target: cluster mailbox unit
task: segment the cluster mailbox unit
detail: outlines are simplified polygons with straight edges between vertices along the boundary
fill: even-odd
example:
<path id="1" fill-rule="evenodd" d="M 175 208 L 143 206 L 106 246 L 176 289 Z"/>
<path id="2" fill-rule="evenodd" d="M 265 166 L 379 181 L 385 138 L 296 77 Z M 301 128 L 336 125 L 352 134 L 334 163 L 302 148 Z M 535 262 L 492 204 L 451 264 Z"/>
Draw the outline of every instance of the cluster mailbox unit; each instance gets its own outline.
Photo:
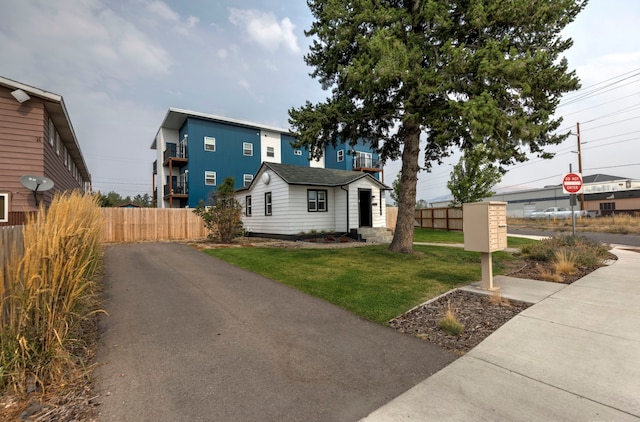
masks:
<path id="1" fill-rule="evenodd" d="M 495 251 L 504 250 L 507 246 L 507 237 L 506 202 L 489 201 L 488 202 L 467 203 L 463 204 L 463 218 L 464 250 L 471 251 L 481 252 L 482 264 L 482 288 L 488 290 L 496 290 L 499 288 L 493 286 L 493 280 L 491 252 Z"/>

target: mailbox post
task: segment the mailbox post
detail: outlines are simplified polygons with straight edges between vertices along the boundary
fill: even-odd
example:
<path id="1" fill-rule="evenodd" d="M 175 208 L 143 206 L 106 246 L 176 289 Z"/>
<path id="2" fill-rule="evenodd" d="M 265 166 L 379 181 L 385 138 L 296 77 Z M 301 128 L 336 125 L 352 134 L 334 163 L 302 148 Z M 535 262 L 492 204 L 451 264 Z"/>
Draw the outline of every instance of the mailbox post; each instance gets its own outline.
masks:
<path id="1" fill-rule="evenodd" d="M 486 290 L 498 290 L 499 287 L 493 287 L 492 261 L 491 252 L 506 249 L 507 243 L 506 202 L 489 201 L 487 202 L 467 203 L 463 204 L 463 218 L 464 250 L 471 251 L 481 252 L 482 278 L 482 288 Z"/>

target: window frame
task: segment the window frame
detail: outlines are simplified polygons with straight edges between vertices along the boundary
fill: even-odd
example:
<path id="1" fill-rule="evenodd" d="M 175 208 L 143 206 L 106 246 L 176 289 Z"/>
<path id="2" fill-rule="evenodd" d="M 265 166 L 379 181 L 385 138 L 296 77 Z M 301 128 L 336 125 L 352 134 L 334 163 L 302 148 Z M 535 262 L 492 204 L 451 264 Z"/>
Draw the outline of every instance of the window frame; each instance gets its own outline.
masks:
<path id="1" fill-rule="evenodd" d="M 60 155 L 60 149 L 61 143 L 60 136 L 58 131 L 55 132 L 56 138 L 56 153 L 59 157 Z"/>
<path id="2" fill-rule="evenodd" d="M 249 142 L 243 142 L 243 156 L 253 156 L 253 144 Z"/>
<path id="3" fill-rule="evenodd" d="M 251 195 L 247 195 L 246 197 L 245 195 L 245 216 L 250 217 L 252 216 L 252 200 Z"/>
<path id="4" fill-rule="evenodd" d="M 341 150 L 337 150 L 337 162 L 343 162 L 344 160 L 344 150 L 340 149 Z"/>
<path id="5" fill-rule="evenodd" d="M 217 186 L 217 173 L 214 171 L 205 171 L 204 174 L 204 180 L 205 186 Z M 208 179 L 209 181 L 211 179 L 211 175 L 213 175 L 213 182 L 215 183 L 208 183 Z"/>
<path id="6" fill-rule="evenodd" d="M 323 189 L 307 189 L 307 212 L 328 212 L 328 191 Z M 320 195 L 324 197 L 323 199 L 320 199 Z M 313 198 L 311 197 L 313 193 Z"/>
<path id="7" fill-rule="evenodd" d="M 49 142 L 52 147 L 54 147 L 55 143 L 55 126 L 51 118 L 49 118 Z"/>
<path id="8" fill-rule="evenodd" d="M 267 146 L 266 149 L 266 156 L 270 158 L 274 158 L 275 156 L 275 147 L 271 146 Z"/>
<path id="9" fill-rule="evenodd" d="M 203 147 L 205 151 L 210 152 L 216 152 L 216 139 L 217 138 L 213 137 L 204 136 L 203 141 L 204 142 Z M 207 147 L 212 145 L 212 149 Z M 208 144 L 207 140 L 208 141 L 210 142 Z"/>
<path id="10" fill-rule="evenodd" d="M 272 196 L 272 192 L 265 192 L 264 197 L 265 199 L 264 204 L 264 208 L 265 216 L 272 216 L 273 212 Z"/>
<path id="11" fill-rule="evenodd" d="M 6 192 L 2 192 L 1 194 L 0 192 L 0 198 L 4 199 L 0 199 L 4 204 L 3 209 L 4 210 L 0 209 L 2 211 L 4 211 L 0 213 L 0 222 L 5 223 L 9 222 L 8 221 L 9 212 L 10 206 L 10 193 Z"/>
<path id="12" fill-rule="evenodd" d="M 253 182 L 254 176 L 253 174 L 243 174 L 243 187 L 247 187 L 248 186 Z"/>

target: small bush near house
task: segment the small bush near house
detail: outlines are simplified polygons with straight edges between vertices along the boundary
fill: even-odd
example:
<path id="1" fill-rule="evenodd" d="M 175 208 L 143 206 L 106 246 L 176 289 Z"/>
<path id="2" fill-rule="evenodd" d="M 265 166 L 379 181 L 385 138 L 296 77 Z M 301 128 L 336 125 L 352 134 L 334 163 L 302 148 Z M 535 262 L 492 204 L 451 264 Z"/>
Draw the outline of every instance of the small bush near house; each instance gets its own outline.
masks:
<path id="1" fill-rule="evenodd" d="M 234 190 L 234 177 L 227 177 L 217 189 L 214 198 L 214 204 L 206 208 L 202 202 L 192 211 L 202 218 L 209 234 L 209 238 L 225 243 L 230 243 L 233 239 L 241 234 L 243 230 L 241 215 L 242 205 L 235 199 Z"/>
<path id="2" fill-rule="evenodd" d="M 94 280 L 102 262 L 102 252 L 99 239 L 102 226 L 100 209 L 95 197 L 74 192 L 55 196 L 48 210 L 41 207 L 35 217 L 30 218 L 23 228 L 24 251 L 10 251 L 11 258 L 5 268 L 4 278 L 0 270 L 0 296 L 1 300 L 0 327 L 0 385 L 2 389 L 11 388 L 18 393 L 24 393 L 29 388 L 44 391 L 48 385 L 67 383 L 79 373 L 86 373 L 83 360 L 87 320 L 98 311 L 97 305 L 98 301 Z"/>

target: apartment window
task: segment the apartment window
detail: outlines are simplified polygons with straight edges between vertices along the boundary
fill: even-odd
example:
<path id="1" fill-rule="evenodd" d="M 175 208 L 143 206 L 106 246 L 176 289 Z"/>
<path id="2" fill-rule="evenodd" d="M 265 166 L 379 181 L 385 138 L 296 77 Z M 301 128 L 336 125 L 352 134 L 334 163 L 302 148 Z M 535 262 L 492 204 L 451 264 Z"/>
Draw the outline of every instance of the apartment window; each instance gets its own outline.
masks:
<path id="1" fill-rule="evenodd" d="M 49 141 L 51 146 L 53 147 L 55 142 L 55 128 L 52 120 L 50 118 L 48 122 L 49 124 Z"/>
<path id="2" fill-rule="evenodd" d="M 0 222 L 8 222 L 9 202 L 9 193 L 0 193 Z"/>
<path id="3" fill-rule="evenodd" d="M 252 214 L 252 210 L 251 195 L 249 195 L 245 197 L 245 215 L 247 216 L 251 216 Z"/>
<path id="4" fill-rule="evenodd" d="M 211 137 L 204 137 L 204 150 L 206 151 L 210 151 L 215 152 L 216 148 L 216 142 L 215 138 Z"/>
<path id="5" fill-rule="evenodd" d="M 327 212 L 327 190 L 308 190 L 308 212 Z"/>
<path id="6" fill-rule="evenodd" d="M 299 156 L 303 155 L 302 154 L 302 151 L 298 149 L 294 150 L 294 155 Z"/>
<path id="7" fill-rule="evenodd" d="M 216 172 L 212 171 L 205 171 L 205 185 L 211 186 L 215 186 L 216 184 Z"/>
<path id="8" fill-rule="evenodd" d="M 68 152 L 66 148 L 66 147 L 63 146 L 63 150 L 64 160 L 65 167 L 68 163 Z"/>
<path id="9" fill-rule="evenodd" d="M 272 193 L 270 192 L 266 192 L 265 195 L 265 215 L 267 216 L 271 216 L 272 214 Z"/>
<path id="10" fill-rule="evenodd" d="M 246 187 L 250 185 L 252 183 L 253 179 L 254 176 L 251 174 L 244 174 L 243 177 L 243 186 Z"/>
<path id="11" fill-rule="evenodd" d="M 274 157 L 275 155 L 275 151 L 273 146 L 267 146 L 267 154 L 266 152 L 267 157 Z"/>
<path id="12" fill-rule="evenodd" d="M 243 142 L 243 155 L 246 156 L 253 156 L 253 144 L 245 142 Z"/>
<path id="13" fill-rule="evenodd" d="M 55 134 L 56 138 L 56 153 L 59 157 L 60 153 L 60 145 L 61 147 L 60 136 L 59 134 L 56 130 Z"/>
<path id="14" fill-rule="evenodd" d="M 337 162 L 343 162 L 344 160 L 344 150 L 338 150 L 337 153 Z"/>

